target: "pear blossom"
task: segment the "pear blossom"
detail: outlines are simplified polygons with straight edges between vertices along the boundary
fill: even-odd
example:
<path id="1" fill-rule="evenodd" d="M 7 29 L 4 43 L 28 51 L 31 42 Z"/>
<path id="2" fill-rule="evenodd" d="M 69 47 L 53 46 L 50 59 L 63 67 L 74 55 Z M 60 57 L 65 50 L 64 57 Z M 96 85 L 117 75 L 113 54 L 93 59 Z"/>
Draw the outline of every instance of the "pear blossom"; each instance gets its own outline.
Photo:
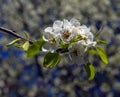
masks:
<path id="1" fill-rule="evenodd" d="M 60 37 L 59 39 L 59 34 L 57 34 L 53 32 L 53 28 L 52 27 L 48 27 L 43 31 L 45 31 L 43 35 L 44 42 L 45 41 L 47 42 L 43 45 L 42 50 L 44 52 L 49 52 L 49 51 L 53 52 L 57 50 L 59 45 L 59 41 Z"/>
<path id="2" fill-rule="evenodd" d="M 70 23 L 73 21 L 69 22 L 68 20 L 64 19 L 63 22 L 63 30 L 61 32 L 61 39 L 66 43 L 70 43 L 70 41 L 74 38 L 76 34 L 74 30 L 75 30 L 73 24 L 74 23 Z"/>
<path id="3" fill-rule="evenodd" d="M 83 46 L 81 41 L 77 42 L 77 43 L 73 45 L 68 48 L 69 50 L 69 57 L 68 55 L 69 59 L 69 62 L 73 63 L 74 65 L 74 63 L 79 64 L 83 64 L 84 62 L 84 61 L 85 47 Z"/>
<path id="4" fill-rule="evenodd" d="M 62 20 L 64 21 L 58 20 L 54 21 L 53 25 L 52 27 L 48 27 L 44 30 L 43 37 L 44 41 L 46 41 L 46 42 L 43 46 L 42 48 L 43 52 L 55 52 L 59 50 L 68 51 L 67 53 L 69 61 L 69 62 L 79 64 L 83 64 L 84 62 L 84 56 L 87 51 L 88 48 L 96 45 L 96 41 L 94 41 L 94 36 L 92 32 L 90 31 L 90 27 L 89 29 L 86 25 L 81 25 L 79 21 L 77 19 L 73 18 L 69 21 L 66 19 Z M 61 41 L 63 42 L 62 47 L 61 45 Z"/>
<path id="5" fill-rule="evenodd" d="M 91 31 L 90 33 L 90 28 L 88 28 L 84 25 L 78 29 L 82 30 L 80 31 L 79 32 L 79 33 L 83 38 L 84 41 L 82 41 L 83 45 L 87 46 L 88 47 L 95 46 L 96 45 L 96 41 L 93 41 L 94 37 L 92 33 Z"/>

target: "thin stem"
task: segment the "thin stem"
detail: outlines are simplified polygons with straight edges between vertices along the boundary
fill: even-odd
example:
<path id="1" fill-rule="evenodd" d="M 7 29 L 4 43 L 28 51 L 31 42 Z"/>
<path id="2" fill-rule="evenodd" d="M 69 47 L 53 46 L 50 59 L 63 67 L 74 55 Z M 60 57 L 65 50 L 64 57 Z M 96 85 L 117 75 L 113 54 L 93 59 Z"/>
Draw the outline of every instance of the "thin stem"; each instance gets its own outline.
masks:
<path id="1" fill-rule="evenodd" d="M 14 33 L 16 32 L 3 27 L 0 27 L 0 31 L 5 32 L 9 34 L 18 38 L 20 38 L 26 41 L 29 41 L 32 45 L 33 43 L 33 41 L 31 40 L 29 40 L 23 37 L 16 33 Z"/>

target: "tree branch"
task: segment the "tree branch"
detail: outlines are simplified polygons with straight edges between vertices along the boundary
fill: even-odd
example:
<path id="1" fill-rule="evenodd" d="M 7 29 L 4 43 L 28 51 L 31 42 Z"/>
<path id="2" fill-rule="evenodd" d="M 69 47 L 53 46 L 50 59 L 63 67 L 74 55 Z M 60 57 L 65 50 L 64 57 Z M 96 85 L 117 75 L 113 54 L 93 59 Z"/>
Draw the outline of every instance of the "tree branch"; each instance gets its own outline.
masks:
<path id="1" fill-rule="evenodd" d="M 9 34 L 18 38 L 20 38 L 26 41 L 29 41 L 32 45 L 33 43 L 33 41 L 31 40 L 29 40 L 23 37 L 16 33 L 14 33 L 16 32 L 3 27 L 0 27 L 0 31 L 5 32 Z"/>
<path id="2" fill-rule="evenodd" d="M 26 41 L 29 41 L 31 45 L 32 43 L 33 45 L 33 41 L 31 40 L 29 40 L 23 37 L 16 33 L 14 33 L 16 32 L 3 27 L 0 27 L 0 31 L 7 33 L 15 37 L 20 38 Z M 38 75 L 42 77 L 43 78 L 44 77 L 43 72 L 41 66 L 38 61 L 38 57 L 40 56 L 36 55 L 35 54 L 34 60 L 35 58 L 35 63 L 37 67 L 38 71 Z"/>

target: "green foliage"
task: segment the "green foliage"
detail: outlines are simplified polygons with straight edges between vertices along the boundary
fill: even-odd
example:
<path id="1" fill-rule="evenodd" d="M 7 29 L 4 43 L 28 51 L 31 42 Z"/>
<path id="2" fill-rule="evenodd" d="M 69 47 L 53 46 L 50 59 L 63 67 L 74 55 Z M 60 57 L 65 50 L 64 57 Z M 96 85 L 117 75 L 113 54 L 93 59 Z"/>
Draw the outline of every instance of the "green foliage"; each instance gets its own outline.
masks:
<path id="1" fill-rule="evenodd" d="M 21 44 L 15 43 L 14 46 L 18 48 L 22 48 L 23 45 Z"/>
<path id="2" fill-rule="evenodd" d="M 29 41 L 26 41 L 22 46 L 23 50 L 26 51 L 28 50 L 29 46 Z"/>
<path id="3" fill-rule="evenodd" d="M 55 52 L 53 53 L 49 52 L 45 55 L 43 64 L 45 68 L 46 67 L 53 68 L 54 67 L 60 62 L 61 58 L 59 53 Z"/>
<path id="4" fill-rule="evenodd" d="M 108 42 L 106 41 L 97 39 L 96 42 L 99 44 L 108 44 Z"/>
<path id="5" fill-rule="evenodd" d="M 89 64 L 85 65 L 85 70 L 88 76 L 88 78 L 89 80 L 93 80 L 95 75 L 95 71 L 94 67 L 91 63 L 87 63 Z"/>
<path id="6" fill-rule="evenodd" d="M 60 42 L 60 47 L 63 49 L 67 49 L 69 45 L 70 44 L 66 44 L 64 41 L 60 40 L 59 44 Z"/>
<path id="7" fill-rule="evenodd" d="M 24 31 L 24 34 L 27 39 L 29 39 L 29 34 L 28 33 Z"/>
<path id="8" fill-rule="evenodd" d="M 102 61 L 106 64 L 108 64 L 108 59 L 107 55 L 105 51 L 102 47 L 98 46 L 100 47 L 96 47 L 96 49 L 98 53 L 98 54 Z"/>
<path id="9" fill-rule="evenodd" d="M 31 57 L 39 53 L 40 49 L 39 51 L 39 47 L 40 46 L 36 45 L 36 42 L 28 48 L 27 53 L 27 57 Z"/>
<path id="10" fill-rule="evenodd" d="M 84 41 L 85 37 L 84 39 L 81 35 L 78 35 L 74 37 L 71 41 L 69 45 L 70 46 L 77 43 L 79 41 L 83 39 Z"/>
<path id="11" fill-rule="evenodd" d="M 42 47 L 45 42 L 43 39 L 44 38 L 41 38 L 37 41 L 36 41 L 28 48 L 27 53 L 27 57 L 32 57 L 40 52 Z"/>
<path id="12" fill-rule="evenodd" d="M 95 55 L 96 54 L 96 50 L 95 50 L 92 48 L 91 47 L 88 51 L 91 55 Z"/>
<path id="13" fill-rule="evenodd" d="M 9 46 L 13 45 L 22 39 L 20 38 L 18 38 L 14 40 L 7 44 L 7 46 Z"/>

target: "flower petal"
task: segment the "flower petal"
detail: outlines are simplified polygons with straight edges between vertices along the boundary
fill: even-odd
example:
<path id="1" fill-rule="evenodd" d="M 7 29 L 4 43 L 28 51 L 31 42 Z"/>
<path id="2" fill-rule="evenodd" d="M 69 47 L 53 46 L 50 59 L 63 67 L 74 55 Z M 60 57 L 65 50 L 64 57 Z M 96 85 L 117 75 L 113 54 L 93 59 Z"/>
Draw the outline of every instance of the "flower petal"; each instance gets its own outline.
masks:
<path id="1" fill-rule="evenodd" d="M 63 22 L 63 28 L 65 28 L 65 29 L 71 26 L 71 24 L 68 20 L 64 19 Z"/>
<path id="2" fill-rule="evenodd" d="M 52 27 L 48 27 L 43 31 L 48 32 L 53 32 L 53 28 Z"/>
<path id="3" fill-rule="evenodd" d="M 74 26 L 80 26 L 80 23 L 77 19 L 73 18 L 70 20 L 70 23 Z"/>
<path id="4" fill-rule="evenodd" d="M 92 41 L 93 41 L 93 35 L 90 31 L 88 34 L 88 39 Z"/>
<path id="5" fill-rule="evenodd" d="M 53 49 L 51 44 L 49 43 L 45 43 L 42 47 L 42 51 L 45 52 L 54 52 L 54 49 Z"/>
<path id="6" fill-rule="evenodd" d="M 53 29 L 60 28 L 58 27 L 62 28 L 63 24 L 63 22 L 59 20 L 56 20 L 53 25 Z"/>
<path id="7" fill-rule="evenodd" d="M 52 33 L 48 32 L 44 32 L 43 35 L 43 40 L 48 41 L 49 41 L 50 38 L 54 36 Z"/>
<path id="8" fill-rule="evenodd" d="M 97 45 L 96 44 L 95 40 L 94 42 L 89 42 L 87 46 L 89 47 Z"/>

